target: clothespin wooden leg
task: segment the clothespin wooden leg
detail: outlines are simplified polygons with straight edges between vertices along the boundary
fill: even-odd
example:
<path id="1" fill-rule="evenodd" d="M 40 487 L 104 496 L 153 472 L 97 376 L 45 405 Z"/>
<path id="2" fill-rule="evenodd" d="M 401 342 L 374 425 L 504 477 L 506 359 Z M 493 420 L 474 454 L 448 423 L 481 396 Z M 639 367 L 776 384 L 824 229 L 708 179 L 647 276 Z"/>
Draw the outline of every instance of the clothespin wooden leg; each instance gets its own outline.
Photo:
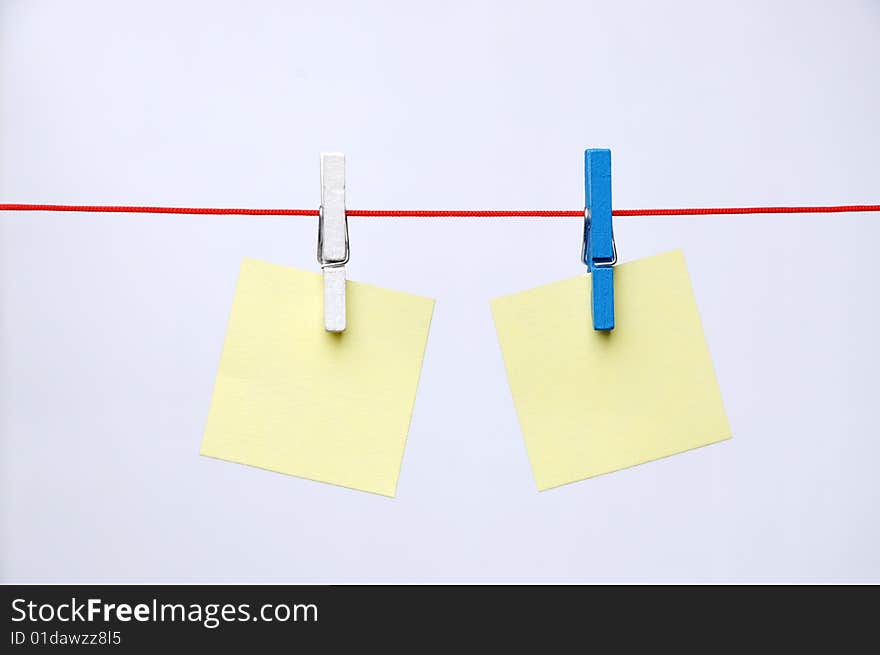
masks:
<path id="1" fill-rule="evenodd" d="M 346 327 L 346 272 L 344 266 L 328 266 L 323 268 L 323 276 L 324 294 L 323 298 L 325 330 L 331 332 L 343 332 Z"/>
<path id="2" fill-rule="evenodd" d="M 591 273 L 592 283 L 592 295 L 591 302 L 594 330 L 601 331 L 609 331 L 615 328 L 614 307 L 613 268 L 609 267 L 595 267 Z"/>
<path id="3" fill-rule="evenodd" d="M 587 149 L 585 153 L 585 215 L 583 260 L 591 274 L 592 299 L 591 306 L 594 329 L 598 331 L 609 331 L 615 328 L 613 277 L 613 266 L 618 259 L 613 235 L 611 189 L 611 152 L 607 149 Z"/>
<path id="4" fill-rule="evenodd" d="M 345 162 L 344 155 L 340 153 L 321 153 L 321 206 L 319 215 L 318 260 L 322 268 L 324 291 L 323 298 L 325 330 L 331 332 L 343 332 L 346 327 L 346 278 L 345 265 L 349 258 L 349 244 L 347 220 L 345 206 Z"/>

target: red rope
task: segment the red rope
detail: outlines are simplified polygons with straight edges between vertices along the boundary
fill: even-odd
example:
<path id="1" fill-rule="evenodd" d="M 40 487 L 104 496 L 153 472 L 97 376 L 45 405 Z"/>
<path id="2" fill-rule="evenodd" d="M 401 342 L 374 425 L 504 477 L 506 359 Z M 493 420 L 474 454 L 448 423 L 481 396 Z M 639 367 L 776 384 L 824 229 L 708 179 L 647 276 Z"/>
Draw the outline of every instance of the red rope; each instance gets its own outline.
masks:
<path id="1" fill-rule="evenodd" d="M 8 203 L 0 205 L 0 210 L 15 211 L 89 212 L 94 213 L 132 213 L 165 214 L 227 215 L 253 215 L 318 216 L 318 209 L 267 209 L 221 208 L 171 207 L 114 205 L 73 205 L 51 204 L 24 204 Z"/>
<path id="2" fill-rule="evenodd" d="M 44 211 L 67 212 L 206 215 L 293 216 L 318 216 L 318 209 L 207 208 L 112 205 L 74 205 L 50 204 L 0 203 L 0 211 Z M 837 205 L 833 206 L 795 206 L 699 208 L 639 209 L 613 209 L 613 216 L 675 216 L 765 214 L 840 213 L 867 212 L 880 212 L 880 205 Z M 347 210 L 346 215 L 352 217 L 395 218 L 482 218 L 527 217 L 547 218 L 562 217 L 583 217 L 583 210 Z"/>

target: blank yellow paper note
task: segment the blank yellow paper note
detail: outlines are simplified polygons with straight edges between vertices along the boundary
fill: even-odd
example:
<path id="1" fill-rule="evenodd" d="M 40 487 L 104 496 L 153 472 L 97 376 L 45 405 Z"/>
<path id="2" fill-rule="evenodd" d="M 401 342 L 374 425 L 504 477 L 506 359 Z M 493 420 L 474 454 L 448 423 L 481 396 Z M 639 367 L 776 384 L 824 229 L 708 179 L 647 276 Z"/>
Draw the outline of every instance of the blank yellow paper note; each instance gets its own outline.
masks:
<path id="1" fill-rule="evenodd" d="M 240 273 L 200 454 L 383 495 L 394 497 L 433 310 L 431 299 L 353 282 L 347 284 L 347 328 L 343 334 L 324 331 L 322 274 L 246 259 Z"/>
<path id="2" fill-rule="evenodd" d="M 491 305 L 514 400 L 537 487 L 543 490 L 728 439 L 731 435 L 681 250 L 615 266 L 615 330 L 609 334 L 592 330 L 589 274 L 493 300 Z"/>

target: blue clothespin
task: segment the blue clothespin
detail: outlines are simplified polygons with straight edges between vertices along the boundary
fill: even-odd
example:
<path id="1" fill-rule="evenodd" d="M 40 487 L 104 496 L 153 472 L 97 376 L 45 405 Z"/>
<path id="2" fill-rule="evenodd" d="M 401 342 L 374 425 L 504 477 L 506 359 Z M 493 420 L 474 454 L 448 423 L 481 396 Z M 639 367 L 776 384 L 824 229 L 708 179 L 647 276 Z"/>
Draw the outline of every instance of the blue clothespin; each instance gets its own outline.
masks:
<path id="1" fill-rule="evenodd" d="M 614 311 L 613 266 L 618 259 L 613 234 L 611 180 L 611 151 L 607 149 L 586 149 L 585 154 L 585 211 L 583 260 L 591 274 L 592 286 L 592 314 L 594 330 L 601 331 L 612 331 L 615 326 Z"/>

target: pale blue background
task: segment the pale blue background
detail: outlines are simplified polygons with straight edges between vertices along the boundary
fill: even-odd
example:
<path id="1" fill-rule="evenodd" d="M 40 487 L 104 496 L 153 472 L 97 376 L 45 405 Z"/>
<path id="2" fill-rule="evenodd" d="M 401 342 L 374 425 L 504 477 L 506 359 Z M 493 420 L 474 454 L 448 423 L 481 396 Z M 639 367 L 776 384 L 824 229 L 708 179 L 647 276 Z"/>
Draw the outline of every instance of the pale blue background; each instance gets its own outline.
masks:
<path id="1" fill-rule="evenodd" d="M 615 230 L 622 262 L 683 246 L 735 437 L 733 441 L 541 494 L 534 489 L 489 311 L 488 299 L 580 273 L 578 220 L 352 221 L 350 277 L 438 299 L 396 501 L 197 456 L 239 263 L 247 256 L 316 270 L 314 219 L 19 214 L 0 217 L 0 581 L 413 582 L 880 581 L 878 381 L 880 320 L 877 262 L 880 215 L 618 219 Z M 4 1 L 0 5 L 0 201 L 317 207 L 319 152 L 338 149 L 347 153 L 350 208 L 579 208 L 583 204 L 582 151 L 587 146 L 613 147 L 616 207 L 880 202 L 880 5 L 876 2 L 470 2 L 452 3 Z"/>

